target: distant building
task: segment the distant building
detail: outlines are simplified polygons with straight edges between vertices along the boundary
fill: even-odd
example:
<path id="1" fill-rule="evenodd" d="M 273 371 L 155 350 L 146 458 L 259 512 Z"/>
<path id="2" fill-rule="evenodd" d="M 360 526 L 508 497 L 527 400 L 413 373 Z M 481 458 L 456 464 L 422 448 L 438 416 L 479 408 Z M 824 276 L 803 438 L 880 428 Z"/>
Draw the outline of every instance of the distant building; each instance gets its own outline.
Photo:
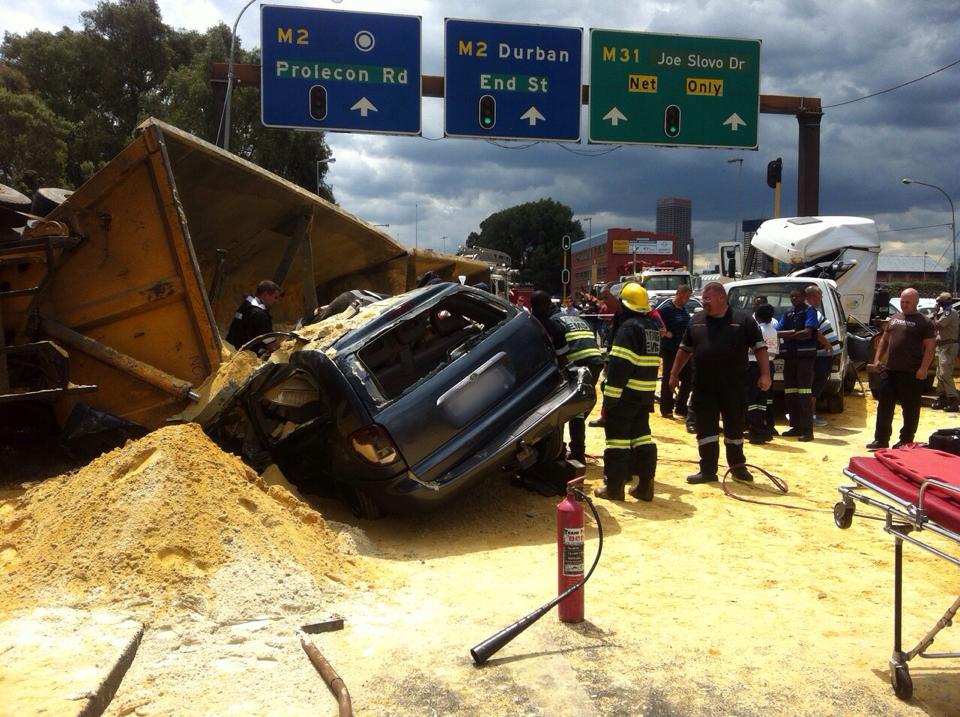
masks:
<path id="1" fill-rule="evenodd" d="M 882 283 L 928 281 L 946 281 L 948 268 L 925 253 L 921 255 L 895 255 L 881 252 L 878 259 L 877 282 Z"/>
<path id="2" fill-rule="evenodd" d="M 678 261 L 678 243 L 673 235 L 622 228 L 612 228 L 605 232 L 574 242 L 571 247 L 571 287 L 573 291 L 588 290 L 593 283 L 604 283 L 617 280 L 621 274 L 632 273 L 630 268 L 635 257 L 638 264 L 653 265 L 666 260 Z"/>
<path id="3" fill-rule="evenodd" d="M 690 265 L 691 225 L 692 209 L 691 200 L 679 197 L 658 198 L 656 210 L 656 234 L 672 234 L 677 239 L 677 259 L 684 265 Z"/>

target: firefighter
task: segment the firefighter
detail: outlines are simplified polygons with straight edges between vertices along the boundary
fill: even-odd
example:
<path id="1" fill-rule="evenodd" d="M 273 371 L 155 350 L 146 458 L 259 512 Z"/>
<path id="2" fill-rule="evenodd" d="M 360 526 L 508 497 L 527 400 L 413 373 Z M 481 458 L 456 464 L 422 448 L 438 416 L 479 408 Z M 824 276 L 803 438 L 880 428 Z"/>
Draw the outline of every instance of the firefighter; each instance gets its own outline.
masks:
<path id="1" fill-rule="evenodd" d="M 550 336 L 556 354 L 561 363 L 567 362 L 589 369 L 592 382 L 595 388 L 604 366 L 602 354 L 598 346 L 594 332 L 584 319 L 576 315 L 565 314 L 553 304 L 549 293 L 545 291 L 535 291 L 531 296 L 531 306 L 533 315 L 541 324 Z M 585 439 L 586 419 L 593 407 L 569 420 L 570 446 L 570 458 L 585 463 Z"/>
<path id="2" fill-rule="evenodd" d="M 650 307 L 646 291 L 639 283 L 629 282 L 623 288 L 619 298 L 623 313 L 622 320 L 609 350 L 603 399 L 606 444 L 604 454 L 605 486 L 595 492 L 598 497 L 620 501 L 624 500 L 624 488 L 634 475 L 638 476 L 637 485 L 629 491 L 633 497 L 649 502 L 653 500 L 657 455 L 657 448 L 652 439 L 649 420 L 655 403 L 661 336 L 660 326 L 650 315 Z"/>
<path id="3" fill-rule="evenodd" d="M 722 416 L 727 463 L 735 480 L 750 481 L 754 480 L 747 468 L 743 447 L 743 433 L 747 408 L 747 397 L 743 377 L 747 374 L 748 349 L 754 349 L 758 366 L 757 386 L 763 392 L 770 388 L 770 376 L 767 348 L 758 325 L 749 313 L 733 310 L 729 305 L 724 287 L 718 282 L 710 282 L 704 288 L 702 294 L 704 310 L 693 316 L 682 341 L 671 371 L 670 388 L 675 390 L 685 365 L 692 356 L 697 364 L 692 403 L 697 419 L 697 436 L 700 470 L 686 479 L 691 485 L 717 481 L 719 457 L 719 421 Z"/>

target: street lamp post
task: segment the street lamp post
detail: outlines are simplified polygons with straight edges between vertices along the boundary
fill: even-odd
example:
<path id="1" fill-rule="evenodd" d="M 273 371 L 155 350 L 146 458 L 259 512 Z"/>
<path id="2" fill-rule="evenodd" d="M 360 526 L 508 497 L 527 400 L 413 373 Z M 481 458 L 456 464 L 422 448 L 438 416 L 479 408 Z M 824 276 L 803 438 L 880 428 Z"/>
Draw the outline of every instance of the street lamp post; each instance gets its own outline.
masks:
<path id="1" fill-rule="evenodd" d="M 249 0 L 244 6 L 238 15 L 233 26 L 231 37 L 231 43 L 228 61 L 227 86 L 226 91 L 224 111 L 224 124 L 223 149 L 229 151 L 231 120 L 231 103 L 235 64 L 234 63 L 236 44 L 237 27 L 244 12 L 252 5 L 255 0 Z"/>
<path id="2" fill-rule="evenodd" d="M 741 179 L 743 158 L 727 159 L 727 163 L 738 163 L 736 199 L 736 219 L 733 237 L 734 241 L 741 241 L 739 234 L 740 233 L 741 197 Z M 747 268 L 743 267 L 746 275 Z"/>
<path id="3" fill-rule="evenodd" d="M 956 234 L 955 209 L 954 204 L 951 198 L 944 189 L 936 185 L 908 178 L 904 178 L 900 180 L 904 184 L 917 184 L 935 189 L 942 193 L 949 202 L 951 210 L 951 228 L 952 264 L 952 274 L 951 291 L 954 298 L 957 294 L 957 257 Z"/>
<path id="4" fill-rule="evenodd" d="M 321 165 L 326 164 L 331 164 L 336 162 L 336 159 L 332 157 L 328 157 L 328 158 L 316 160 L 316 193 L 319 197 L 320 193 L 321 183 L 321 173 L 320 169 Z"/>

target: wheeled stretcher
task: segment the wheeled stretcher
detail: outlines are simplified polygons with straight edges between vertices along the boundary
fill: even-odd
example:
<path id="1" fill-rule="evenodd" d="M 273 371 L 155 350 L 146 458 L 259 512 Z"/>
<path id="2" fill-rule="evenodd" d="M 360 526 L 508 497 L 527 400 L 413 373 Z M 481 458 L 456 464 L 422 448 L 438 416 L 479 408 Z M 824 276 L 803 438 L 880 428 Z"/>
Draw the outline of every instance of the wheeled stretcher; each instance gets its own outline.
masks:
<path id="1" fill-rule="evenodd" d="M 959 567 L 960 557 L 949 554 L 926 542 L 920 536 L 925 530 L 960 544 L 960 456 L 920 446 L 911 446 L 892 450 L 879 450 L 871 457 L 853 457 L 843 471 L 856 485 L 839 487 L 843 499 L 834 505 L 834 519 L 839 528 L 846 529 L 852 524 L 856 501 L 880 509 L 885 513 L 884 530 L 894 537 L 894 643 L 890 666 L 890 679 L 895 693 L 901 700 L 909 700 L 914 690 L 907 663 L 915 657 L 932 658 L 960 658 L 959 652 L 933 653 L 926 652 L 940 631 L 950 626 L 960 606 L 959 596 L 934 626 L 911 651 L 903 652 L 901 643 L 902 607 L 903 541 L 909 542 Z"/>

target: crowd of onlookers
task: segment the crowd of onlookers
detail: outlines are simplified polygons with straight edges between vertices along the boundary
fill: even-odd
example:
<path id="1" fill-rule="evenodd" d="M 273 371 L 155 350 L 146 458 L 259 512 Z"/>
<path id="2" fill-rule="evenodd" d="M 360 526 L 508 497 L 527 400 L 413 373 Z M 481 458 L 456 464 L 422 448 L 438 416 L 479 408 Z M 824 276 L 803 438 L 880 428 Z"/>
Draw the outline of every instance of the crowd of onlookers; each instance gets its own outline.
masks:
<path id="1" fill-rule="evenodd" d="M 790 309 L 778 316 L 764 295 L 755 297 L 752 312 L 735 311 L 728 305 L 723 285 L 714 282 L 703 289 L 703 311 L 692 315 L 687 307 L 693 291 L 681 285 L 671 299 L 656 307 L 650 306 L 641 285 L 631 282 L 624 285 L 605 285 L 597 297 L 584 292 L 551 307 L 541 291 L 538 319 L 547 320 L 548 316 L 579 317 L 593 331 L 597 346 L 607 346 L 605 380 L 601 382 L 603 401 L 601 417 L 590 425 L 603 427 L 606 433 L 605 468 L 607 485 L 601 495 L 623 500 L 622 484 L 639 475 L 637 487 L 630 493 L 645 500 L 652 497 L 650 459 L 634 459 L 632 467 L 622 452 L 651 444 L 648 425 L 636 417 L 657 408 L 663 418 L 684 417 L 688 432 L 696 434 L 701 470 L 687 479 L 693 484 L 717 480 L 721 417 L 728 464 L 735 479 L 753 480 L 744 464 L 742 442 L 765 443 L 779 435 L 803 441 L 815 441 L 814 429 L 829 424 L 816 415 L 816 407 L 843 348 L 839 334 L 821 310 L 822 294 L 817 285 L 792 290 Z M 958 351 L 958 313 L 949 294 L 942 294 L 932 319 L 917 312 L 918 292 L 909 288 L 901 294 L 901 310 L 885 323 L 870 370 L 876 372 L 877 415 L 874 440 L 866 447 L 870 450 L 889 447 L 895 407 L 900 404 L 904 420 L 895 447 L 914 442 L 923 391 L 932 363 L 936 357 L 938 398 L 932 407 L 950 412 L 960 411 L 952 374 Z M 774 357 L 781 358 L 786 429 L 777 431 L 770 390 Z M 660 371 L 658 382 L 638 373 L 650 365 L 654 354 Z M 617 362 L 617 372 L 628 376 L 623 385 L 611 385 L 611 364 Z M 596 352 L 590 354 L 594 373 L 600 371 Z M 625 431 L 623 421 L 634 427 Z"/>

